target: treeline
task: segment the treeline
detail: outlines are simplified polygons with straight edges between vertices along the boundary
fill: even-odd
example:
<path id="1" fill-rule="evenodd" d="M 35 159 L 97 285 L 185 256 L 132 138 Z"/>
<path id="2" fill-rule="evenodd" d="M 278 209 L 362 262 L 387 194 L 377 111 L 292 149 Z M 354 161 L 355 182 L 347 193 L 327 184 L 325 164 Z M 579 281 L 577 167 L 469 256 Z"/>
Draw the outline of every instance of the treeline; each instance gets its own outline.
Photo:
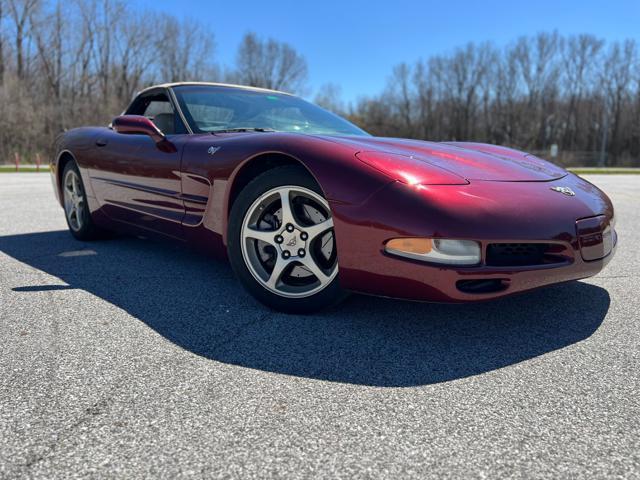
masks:
<path id="1" fill-rule="evenodd" d="M 271 39 L 263 39 L 251 33 L 246 34 L 238 48 L 235 65 L 222 68 L 216 61 L 214 32 L 200 22 L 151 11 L 140 11 L 119 0 L 73 0 L 69 1 L 23 0 L 0 0 L 0 163 L 11 162 L 16 151 L 26 161 L 33 160 L 38 152 L 44 158 L 48 155 L 53 140 L 60 131 L 82 125 L 105 125 L 127 105 L 135 93 L 143 87 L 157 83 L 188 80 L 219 81 L 260 85 L 270 88 L 299 91 L 304 87 L 307 77 L 307 63 L 290 45 Z"/>
<path id="2" fill-rule="evenodd" d="M 556 33 L 542 33 L 533 37 L 524 37 L 501 49 L 489 43 L 469 44 L 450 53 L 407 64 L 399 64 L 393 69 L 383 92 L 373 97 L 363 97 L 348 105 L 340 99 L 339 79 L 316 92 L 315 101 L 345 116 L 373 134 L 437 140 L 470 140 L 502 144 L 537 152 L 548 158 L 554 144 L 558 151 L 557 162 L 568 164 L 640 165 L 640 68 L 636 41 L 607 43 L 591 35 L 563 37 Z M 141 11 L 120 0 L 0 0 L 0 163 L 12 161 L 15 151 L 29 162 L 39 152 L 45 159 L 57 132 L 81 125 L 109 123 L 140 88 L 155 83 L 190 80 L 231 82 L 309 94 L 307 61 L 289 44 L 247 33 L 237 49 L 234 65 L 221 66 L 216 60 L 214 31 L 200 22 L 151 11 Z"/>
<path id="3" fill-rule="evenodd" d="M 609 43 L 588 34 L 566 37 L 553 33 L 541 33 L 532 37 L 522 37 L 504 48 L 498 48 L 489 43 L 467 45 L 449 54 L 436 56 L 411 64 L 399 64 L 394 68 L 384 91 L 376 97 L 360 99 L 355 106 L 345 109 L 336 95 L 337 87 L 326 87 L 319 100 L 334 109 L 347 111 L 353 121 L 373 134 L 436 140 L 471 140 L 512 146 L 539 153 L 548 159 L 554 150 L 558 155 L 551 160 L 568 165 L 640 165 L 640 68 L 637 43 L 633 40 Z"/>

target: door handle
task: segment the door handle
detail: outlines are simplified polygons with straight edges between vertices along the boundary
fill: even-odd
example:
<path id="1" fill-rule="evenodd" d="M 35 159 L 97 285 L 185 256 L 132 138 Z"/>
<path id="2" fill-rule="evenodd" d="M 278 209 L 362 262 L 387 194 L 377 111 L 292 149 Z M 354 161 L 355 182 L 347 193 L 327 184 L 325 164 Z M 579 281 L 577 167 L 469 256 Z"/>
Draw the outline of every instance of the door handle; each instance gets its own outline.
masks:
<path id="1" fill-rule="evenodd" d="M 105 139 L 97 139 L 95 143 L 98 147 L 102 147 L 107 145 L 107 140 Z"/>

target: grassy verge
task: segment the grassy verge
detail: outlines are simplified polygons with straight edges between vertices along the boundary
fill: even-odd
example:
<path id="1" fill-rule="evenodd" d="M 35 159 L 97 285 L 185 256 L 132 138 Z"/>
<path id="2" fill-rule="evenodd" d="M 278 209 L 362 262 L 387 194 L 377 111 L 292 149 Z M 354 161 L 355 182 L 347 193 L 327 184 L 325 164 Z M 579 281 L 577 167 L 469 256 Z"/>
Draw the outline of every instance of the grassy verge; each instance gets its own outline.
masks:
<path id="1" fill-rule="evenodd" d="M 21 173 L 37 173 L 36 165 L 20 165 L 18 172 Z M 16 173 L 15 165 L 0 165 L 0 173 Z M 49 172 L 49 166 L 47 165 L 41 165 L 39 172 Z"/>
<path id="2" fill-rule="evenodd" d="M 578 167 L 574 168 L 568 168 L 568 170 L 576 174 L 640 174 L 640 168 L 621 168 L 613 167 L 609 168 L 593 167 Z"/>

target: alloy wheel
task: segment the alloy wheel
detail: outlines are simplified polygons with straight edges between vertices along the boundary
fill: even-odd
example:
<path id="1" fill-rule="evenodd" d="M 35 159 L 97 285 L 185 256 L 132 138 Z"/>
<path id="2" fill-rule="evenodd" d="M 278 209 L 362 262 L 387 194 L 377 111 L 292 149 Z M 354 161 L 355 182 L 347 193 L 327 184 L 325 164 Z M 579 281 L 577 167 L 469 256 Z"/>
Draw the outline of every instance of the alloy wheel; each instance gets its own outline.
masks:
<path id="1" fill-rule="evenodd" d="M 289 298 L 298 298 L 311 296 L 327 287 L 336 276 L 338 269 L 332 219 L 329 206 L 325 199 L 312 190 L 297 186 L 281 186 L 268 191 L 255 200 L 245 215 L 241 232 L 241 245 L 243 258 L 247 267 L 255 279 L 265 288 L 278 295 Z"/>
<path id="2" fill-rule="evenodd" d="M 63 184 L 64 184 L 63 192 L 65 213 L 70 227 L 75 231 L 79 231 L 83 226 L 83 213 L 84 201 L 85 201 L 80 179 L 76 171 L 69 169 L 66 173 Z"/>

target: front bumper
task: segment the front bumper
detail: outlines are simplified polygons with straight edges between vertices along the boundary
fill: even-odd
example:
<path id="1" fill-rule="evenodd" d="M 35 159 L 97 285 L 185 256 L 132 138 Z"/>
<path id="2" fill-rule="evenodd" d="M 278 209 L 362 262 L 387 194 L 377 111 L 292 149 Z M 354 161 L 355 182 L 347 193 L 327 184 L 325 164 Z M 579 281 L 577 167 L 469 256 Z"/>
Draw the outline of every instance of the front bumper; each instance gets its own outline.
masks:
<path id="1" fill-rule="evenodd" d="M 356 206 L 332 205 L 338 250 L 341 286 L 349 290 L 376 295 L 407 299 L 441 302 L 465 302 L 487 300 L 552 284 L 589 277 L 598 273 L 614 256 L 617 239 L 613 224 L 613 208 L 607 196 L 588 182 L 572 175 L 553 182 L 510 183 L 480 182 L 466 186 L 441 186 L 413 188 L 395 183 L 380 191 L 363 204 Z M 392 256 L 384 252 L 384 244 L 388 239 L 403 236 L 415 236 L 477 240 L 481 243 L 483 256 L 479 266 L 461 267 L 438 265 Z M 487 266 L 487 246 L 496 243 L 543 243 L 554 246 L 556 262 L 541 265 Z M 550 191 L 551 186 L 568 185 L 581 194 L 570 198 Z M 604 233 L 609 228 L 609 244 Z"/>

